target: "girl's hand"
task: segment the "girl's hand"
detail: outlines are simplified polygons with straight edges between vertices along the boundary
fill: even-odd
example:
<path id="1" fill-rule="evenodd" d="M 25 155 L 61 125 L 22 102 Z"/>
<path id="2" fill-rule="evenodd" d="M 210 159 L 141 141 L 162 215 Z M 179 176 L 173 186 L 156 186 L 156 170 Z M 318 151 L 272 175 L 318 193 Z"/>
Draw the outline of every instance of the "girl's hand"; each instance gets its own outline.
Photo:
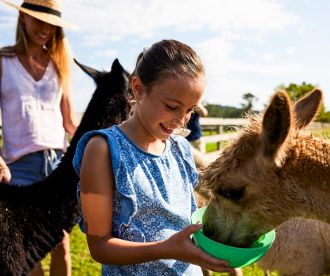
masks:
<path id="1" fill-rule="evenodd" d="M 0 182 L 3 183 L 7 183 L 7 184 L 9 183 L 11 179 L 11 175 L 10 170 L 7 166 L 3 167 L 0 167 Z"/>
<path id="2" fill-rule="evenodd" d="M 227 262 L 223 260 L 220 260 L 211 256 L 195 245 L 192 241 L 190 237 L 192 234 L 202 228 L 202 224 L 194 224 L 190 225 L 181 231 L 175 234 L 168 239 L 164 241 L 164 248 L 169 255 L 170 258 L 194 264 L 215 272 L 234 272 L 234 269 L 229 267 Z"/>

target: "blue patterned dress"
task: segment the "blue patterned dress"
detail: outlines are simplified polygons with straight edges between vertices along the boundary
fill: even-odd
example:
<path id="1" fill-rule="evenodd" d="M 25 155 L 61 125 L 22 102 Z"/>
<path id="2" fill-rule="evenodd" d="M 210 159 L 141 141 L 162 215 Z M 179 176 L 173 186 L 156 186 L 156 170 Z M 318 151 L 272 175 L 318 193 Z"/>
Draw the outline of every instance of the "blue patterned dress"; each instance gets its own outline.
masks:
<path id="1" fill-rule="evenodd" d="M 164 240 L 181 230 L 190 224 L 190 217 L 196 206 L 192 188 L 198 183 L 198 177 L 190 146 L 186 139 L 173 134 L 166 142 L 166 150 L 160 155 L 156 155 L 145 152 L 132 143 L 116 125 L 110 128 L 86 133 L 79 141 L 73 162 L 74 167 L 79 176 L 82 158 L 87 143 L 94 135 L 102 135 L 107 139 L 111 156 L 115 182 L 112 230 L 114 236 L 124 240 L 139 242 L 148 242 Z M 130 265 L 112 265 L 102 264 L 102 275 L 202 275 L 201 267 L 171 259 L 162 259 L 160 260 Z"/>

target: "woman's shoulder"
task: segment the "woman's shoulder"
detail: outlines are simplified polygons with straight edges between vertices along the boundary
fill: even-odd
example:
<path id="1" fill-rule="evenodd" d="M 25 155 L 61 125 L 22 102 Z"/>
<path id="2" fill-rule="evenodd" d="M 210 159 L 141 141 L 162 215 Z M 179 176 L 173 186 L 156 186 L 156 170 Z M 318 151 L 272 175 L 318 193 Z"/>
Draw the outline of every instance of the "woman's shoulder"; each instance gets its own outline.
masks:
<path id="1" fill-rule="evenodd" d="M 0 48 L 0 58 L 3 57 L 15 57 L 17 54 L 17 49 L 16 45 L 12 45 L 14 46 L 7 46 Z"/>
<path id="2" fill-rule="evenodd" d="M 0 78 L 1 80 L 2 70 L 2 57 L 15 57 L 17 54 L 17 49 L 16 45 L 12 46 L 8 46 L 0 48 Z"/>

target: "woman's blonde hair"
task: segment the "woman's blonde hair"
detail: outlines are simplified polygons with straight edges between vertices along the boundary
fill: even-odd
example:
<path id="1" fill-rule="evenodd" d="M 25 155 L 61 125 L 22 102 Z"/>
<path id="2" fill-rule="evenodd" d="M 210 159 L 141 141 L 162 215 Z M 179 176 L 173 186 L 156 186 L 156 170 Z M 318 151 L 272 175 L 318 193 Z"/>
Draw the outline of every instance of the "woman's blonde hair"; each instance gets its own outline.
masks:
<path id="1" fill-rule="evenodd" d="M 71 65 L 72 57 L 68 42 L 64 34 L 63 28 L 55 26 L 56 30 L 53 36 L 45 46 L 48 54 L 54 65 L 60 82 L 65 91 L 69 88 L 71 80 Z M 16 31 L 16 49 L 17 53 L 28 53 L 28 44 L 26 32 L 22 24 L 19 15 L 18 19 Z"/>

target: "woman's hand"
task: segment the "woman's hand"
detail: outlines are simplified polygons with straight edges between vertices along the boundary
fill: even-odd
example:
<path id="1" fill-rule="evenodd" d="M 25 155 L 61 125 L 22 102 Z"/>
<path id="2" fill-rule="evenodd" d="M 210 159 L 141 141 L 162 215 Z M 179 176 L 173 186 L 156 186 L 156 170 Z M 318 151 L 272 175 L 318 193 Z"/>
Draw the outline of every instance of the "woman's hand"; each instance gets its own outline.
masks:
<path id="1" fill-rule="evenodd" d="M 7 166 L 3 166 L 1 167 L 0 168 L 0 181 L 3 185 L 4 183 L 8 184 L 10 182 L 11 178 L 11 174 L 10 170 Z"/>
<path id="2" fill-rule="evenodd" d="M 171 259 L 175 259 L 194 264 L 215 272 L 234 272 L 234 269 L 229 267 L 227 262 L 223 260 L 220 260 L 211 256 L 195 245 L 192 241 L 190 237 L 193 233 L 201 229 L 203 225 L 199 224 L 190 225 L 181 231 L 175 234 L 168 239 L 163 242 L 164 249 Z"/>

